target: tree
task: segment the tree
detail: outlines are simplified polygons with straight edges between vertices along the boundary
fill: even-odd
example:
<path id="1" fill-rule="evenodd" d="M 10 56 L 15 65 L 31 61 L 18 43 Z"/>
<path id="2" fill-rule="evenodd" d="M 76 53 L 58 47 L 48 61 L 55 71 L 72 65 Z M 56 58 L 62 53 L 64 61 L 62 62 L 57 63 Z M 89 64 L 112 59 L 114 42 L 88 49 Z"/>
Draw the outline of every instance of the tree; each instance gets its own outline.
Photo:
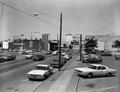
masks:
<path id="1" fill-rule="evenodd" d="M 96 37 L 91 37 L 93 38 L 86 38 L 85 40 L 84 49 L 86 53 L 94 53 L 95 51 L 95 47 L 96 49 L 98 42 L 97 44 L 97 39 L 94 38 Z"/>
<path id="2" fill-rule="evenodd" d="M 115 40 L 113 45 L 111 45 L 113 46 L 111 47 L 118 48 L 118 52 L 120 48 L 120 41 L 119 40 Z"/>

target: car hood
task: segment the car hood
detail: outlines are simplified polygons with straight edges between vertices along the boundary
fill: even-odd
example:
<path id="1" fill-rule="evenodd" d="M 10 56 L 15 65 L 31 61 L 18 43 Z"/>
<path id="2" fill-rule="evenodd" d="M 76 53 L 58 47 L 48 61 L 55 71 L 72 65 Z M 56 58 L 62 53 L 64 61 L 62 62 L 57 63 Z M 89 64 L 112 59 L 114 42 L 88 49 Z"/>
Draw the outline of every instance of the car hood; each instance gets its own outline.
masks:
<path id="1" fill-rule="evenodd" d="M 77 67 L 79 68 L 75 68 L 75 70 L 85 72 L 89 72 L 96 71 L 93 69 L 91 69 L 87 67 L 85 68 L 80 67 L 82 68 Z"/>
<path id="2" fill-rule="evenodd" d="M 47 71 L 48 70 L 32 70 L 26 74 L 40 75 L 44 75 Z"/>

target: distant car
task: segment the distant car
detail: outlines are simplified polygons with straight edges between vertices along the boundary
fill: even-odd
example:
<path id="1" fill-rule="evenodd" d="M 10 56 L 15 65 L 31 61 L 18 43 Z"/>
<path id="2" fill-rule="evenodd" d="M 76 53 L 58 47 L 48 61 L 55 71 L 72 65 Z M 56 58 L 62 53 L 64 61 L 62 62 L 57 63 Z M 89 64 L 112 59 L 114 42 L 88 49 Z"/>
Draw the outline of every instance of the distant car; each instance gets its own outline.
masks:
<path id="1" fill-rule="evenodd" d="M 24 54 L 26 60 L 27 59 L 32 59 L 33 55 L 31 54 Z"/>
<path id="2" fill-rule="evenodd" d="M 101 63 L 103 60 L 101 57 L 95 54 L 88 54 L 87 56 L 87 54 L 83 56 L 83 58 L 82 62 L 85 63 Z"/>
<path id="3" fill-rule="evenodd" d="M 119 60 L 120 59 L 120 55 L 114 55 L 115 60 Z"/>
<path id="4" fill-rule="evenodd" d="M 112 56 L 112 53 L 110 52 L 101 52 L 100 55 L 103 56 Z"/>
<path id="5" fill-rule="evenodd" d="M 62 57 L 68 60 L 70 60 L 72 57 L 72 55 L 64 53 L 62 53 Z"/>
<path id="6" fill-rule="evenodd" d="M 27 73 L 27 78 L 28 76 L 29 80 L 33 79 L 42 80 L 46 79 L 48 77 L 52 74 L 53 70 L 53 68 L 48 65 L 40 64 L 39 64 L 34 67 L 36 68 Z"/>
<path id="7" fill-rule="evenodd" d="M 58 53 L 57 49 L 56 51 L 55 51 L 51 54 L 56 55 L 58 54 Z"/>
<path id="8" fill-rule="evenodd" d="M 46 54 L 47 55 L 49 55 L 53 53 L 51 51 L 47 51 Z"/>
<path id="9" fill-rule="evenodd" d="M 38 61 L 46 59 L 45 58 L 45 56 L 41 55 L 33 55 L 33 61 Z"/>
<path id="10" fill-rule="evenodd" d="M 96 76 L 109 76 L 117 74 L 116 73 L 116 69 L 112 69 L 107 67 L 107 66 L 99 64 L 92 64 L 87 67 L 79 67 L 74 69 L 78 72 L 78 73 L 81 77 L 82 76 L 90 78 Z"/>
<path id="11" fill-rule="evenodd" d="M 0 48 L 0 53 L 2 53 L 3 52 Z"/>
<path id="12" fill-rule="evenodd" d="M 67 61 L 67 59 L 61 57 L 61 61 L 59 65 L 59 57 L 57 57 L 53 59 L 53 62 L 50 62 L 50 66 L 55 68 L 59 68 L 60 65 L 60 67 L 64 66 Z"/>
<path id="13" fill-rule="evenodd" d="M 16 56 L 14 55 L 6 54 L 8 55 L 4 55 L 0 58 L 3 59 L 5 61 L 15 60 Z"/>
<path id="14" fill-rule="evenodd" d="M 5 60 L 4 59 L 0 57 L 0 63 L 3 63 Z"/>

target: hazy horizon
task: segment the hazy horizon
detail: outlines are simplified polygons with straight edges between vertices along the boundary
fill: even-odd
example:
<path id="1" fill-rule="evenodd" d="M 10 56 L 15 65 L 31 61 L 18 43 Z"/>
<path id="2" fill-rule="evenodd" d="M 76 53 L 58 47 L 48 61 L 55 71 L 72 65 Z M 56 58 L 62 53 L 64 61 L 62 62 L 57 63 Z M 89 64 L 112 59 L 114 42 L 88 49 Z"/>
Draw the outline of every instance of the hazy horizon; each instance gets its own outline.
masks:
<path id="1" fill-rule="evenodd" d="M 2 0 L 4 3 L 14 7 L 32 15 L 32 14 L 36 13 L 40 13 L 41 14 L 35 17 L 41 18 L 39 19 L 35 18 L 25 14 L 26 13 L 21 12 L 9 7 L 2 4 L 0 6 L 0 32 L 1 32 L 0 36 L 0 40 L 14 39 L 13 38 L 13 36 L 18 36 L 16 35 L 24 34 L 24 38 L 31 38 L 31 33 L 34 38 L 42 37 L 41 36 L 42 33 L 49 33 L 51 39 L 57 39 L 57 34 L 59 34 L 59 27 L 60 13 L 64 14 L 63 15 L 63 35 L 67 33 L 77 34 L 94 35 L 102 35 L 116 33 L 114 34 L 120 35 L 120 9 L 120 5 L 118 0 L 73 0 L 33 0 Z"/>

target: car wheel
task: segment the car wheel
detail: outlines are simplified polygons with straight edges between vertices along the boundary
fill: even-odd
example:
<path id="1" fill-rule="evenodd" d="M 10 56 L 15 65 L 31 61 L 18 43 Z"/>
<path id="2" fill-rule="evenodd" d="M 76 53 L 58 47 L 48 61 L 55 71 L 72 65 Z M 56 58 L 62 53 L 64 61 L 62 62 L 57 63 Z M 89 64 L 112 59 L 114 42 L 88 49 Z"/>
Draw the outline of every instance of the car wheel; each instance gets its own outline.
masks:
<path id="1" fill-rule="evenodd" d="M 109 77 L 111 76 L 111 73 L 109 73 L 105 74 Z"/>
<path id="2" fill-rule="evenodd" d="M 93 74 L 92 73 L 88 73 L 87 76 L 88 78 L 92 78 L 93 76 Z"/>

